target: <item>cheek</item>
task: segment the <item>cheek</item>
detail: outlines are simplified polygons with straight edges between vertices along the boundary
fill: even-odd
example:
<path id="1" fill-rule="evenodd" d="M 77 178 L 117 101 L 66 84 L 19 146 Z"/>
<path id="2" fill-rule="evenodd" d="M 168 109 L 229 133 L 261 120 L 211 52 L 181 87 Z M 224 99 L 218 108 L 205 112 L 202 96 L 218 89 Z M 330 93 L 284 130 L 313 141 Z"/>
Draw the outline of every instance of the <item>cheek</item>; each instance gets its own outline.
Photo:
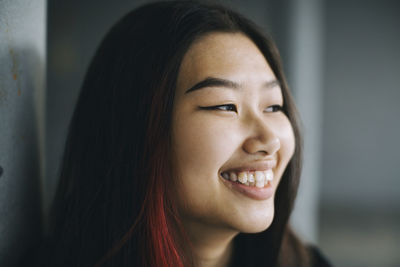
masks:
<path id="1" fill-rule="evenodd" d="M 176 173 L 175 177 L 177 180 L 177 195 L 178 206 L 185 216 L 200 218 L 207 217 L 211 213 L 217 213 L 215 203 L 219 203 L 218 196 L 221 189 L 219 178 L 219 170 L 234 152 L 239 139 L 236 133 L 228 134 L 229 126 L 223 123 L 218 123 L 214 120 L 207 120 L 206 118 L 198 116 L 194 116 L 189 118 L 181 118 L 177 117 L 174 121 L 172 136 L 172 143 L 174 159 L 173 162 Z"/>
<path id="2" fill-rule="evenodd" d="M 282 149 L 285 154 L 289 159 L 293 156 L 295 148 L 295 140 L 293 128 L 289 120 L 286 118 L 281 127 L 281 137 Z"/>
<path id="3" fill-rule="evenodd" d="M 208 120 L 205 118 L 195 116 L 188 119 L 176 117 L 173 129 L 172 147 L 174 148 L 175 162 L 179 176 L 183 176 L 185 180 L 192 179 L 212 179 L 217 177 L 219 168 L 227 161 L 233 152 L 238 139 L 234 134 L 227 134 L 228 125 L 219 123 L 214 120 Z"/>
<path id="4" fill-rule="evenodd" d="M 279 133 L 279 137 L 281 145 L 281 147 L 279 151 L 279 156 L 281 167 L 280 165 L 279 175 L 281 176 L 283 173 L 287 165 L 294 154 L 295 148 L 295 140 L 293 128 L 290 122 L 287 118 L 286 116 L 277 124 L 277 128 Z"/>

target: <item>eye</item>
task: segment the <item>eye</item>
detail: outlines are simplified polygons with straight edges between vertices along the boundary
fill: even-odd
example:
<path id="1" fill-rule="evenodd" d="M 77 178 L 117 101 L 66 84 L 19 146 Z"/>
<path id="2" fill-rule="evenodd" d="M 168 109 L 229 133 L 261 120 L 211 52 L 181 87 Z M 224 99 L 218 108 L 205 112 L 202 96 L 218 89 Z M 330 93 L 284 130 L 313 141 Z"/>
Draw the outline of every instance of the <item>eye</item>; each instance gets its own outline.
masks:
<path id="1" fill-rule="evenodd" d="M 278 112 L 283 110 L 283 107 L 279 105 L 273 105 L 268 107 L 264 110 L 267 112 Z"/>
<path id="2" fill-rule="evenodd" d="M 220 105 L 204 107 L 200 107 L 201 109 L 206 110 L 216 110 L 232 112 L 237 112 L 237 109 L 235 105 L 233 104 L 223 104 L 225 105 Z"/>

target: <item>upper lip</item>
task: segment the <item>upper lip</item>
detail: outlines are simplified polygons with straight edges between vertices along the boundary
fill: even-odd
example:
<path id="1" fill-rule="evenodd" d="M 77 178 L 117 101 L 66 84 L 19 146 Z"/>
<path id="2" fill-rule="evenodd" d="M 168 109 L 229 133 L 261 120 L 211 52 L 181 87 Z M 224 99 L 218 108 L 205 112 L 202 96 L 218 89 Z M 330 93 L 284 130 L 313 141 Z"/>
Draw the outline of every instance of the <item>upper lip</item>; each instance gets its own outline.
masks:
<path id="1" fill-rule="evenodd" d="M 253 171 L 265 171 L 271 169 L 272 169 L 276 166 L 277 162 L 276 160 L 265 160 L 263 161 L 252 162 L 244 164 L 243 164 L 237 167 L 229 168 L 222 171 L 222 173 L 227 172 L 234 172 Z"/>

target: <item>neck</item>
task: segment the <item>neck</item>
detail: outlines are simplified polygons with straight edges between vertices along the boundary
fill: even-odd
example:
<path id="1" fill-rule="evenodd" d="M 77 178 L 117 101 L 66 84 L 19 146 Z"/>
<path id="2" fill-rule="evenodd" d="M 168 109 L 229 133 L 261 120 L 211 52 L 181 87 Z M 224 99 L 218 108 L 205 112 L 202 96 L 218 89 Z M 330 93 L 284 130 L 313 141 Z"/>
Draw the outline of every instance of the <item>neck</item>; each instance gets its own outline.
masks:
<path id="1" fill-rule="evenodd" d="M 190 241 L 194 259 L 194 266 L 199 267 L 228 267 L 232 257 L 233 245 L 233 238 L 239 233 L 232 229 L 225 229 L 196 222 L 190 222 L 184 224 L 187 235 Z"/>

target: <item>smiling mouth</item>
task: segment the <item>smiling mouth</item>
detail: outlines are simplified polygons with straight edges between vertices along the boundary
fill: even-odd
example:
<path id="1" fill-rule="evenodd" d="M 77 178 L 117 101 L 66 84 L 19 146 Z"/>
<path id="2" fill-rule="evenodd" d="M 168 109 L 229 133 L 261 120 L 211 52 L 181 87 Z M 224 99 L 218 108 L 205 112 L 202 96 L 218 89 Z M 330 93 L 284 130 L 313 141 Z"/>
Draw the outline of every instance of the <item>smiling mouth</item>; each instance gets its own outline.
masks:
<path id="1" fill-rule="evenodd" d="M 262 171 L 243 171 L 237 172 L 233 171 L 229 172 L 222 172 L 221 175 L 223 179 L 241 184 L 252 187 L 262 188 L 268 186 L 270 186 L 273 180 L 274 176 L 272 169 L 268 169 L 270 170 Z"/>

